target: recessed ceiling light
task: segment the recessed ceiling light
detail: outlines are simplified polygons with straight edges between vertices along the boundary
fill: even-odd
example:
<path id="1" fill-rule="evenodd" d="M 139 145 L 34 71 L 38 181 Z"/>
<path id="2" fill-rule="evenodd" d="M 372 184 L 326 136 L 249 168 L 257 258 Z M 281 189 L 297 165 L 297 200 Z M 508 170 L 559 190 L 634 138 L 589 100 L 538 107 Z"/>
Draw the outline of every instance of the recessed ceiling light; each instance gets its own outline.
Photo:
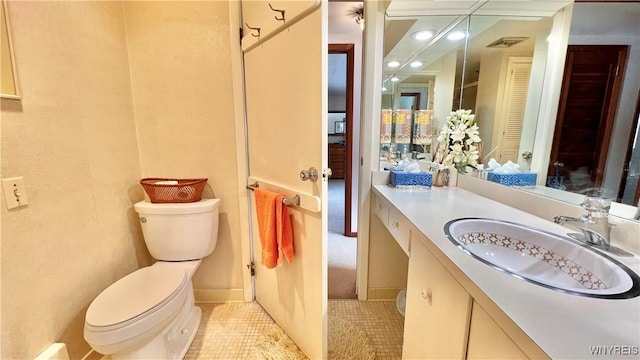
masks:
<path id="1" fill-rule="evenodd" d="M 382 91 L 387 91 L 388 89 L 387 88 L 383 86 L 382 89 Z"/>
<path id="2" fill-rule="evenodd" d="M 421 41 L 427 40 L 432 38 L 435 34 L 435 31 L 431 30 L 422 30 L 417 32 L 412 35 L 414 39 Z"/>
<path id="3" fill-rule="evenodd" d="M 394 78 L 393 76 L 390 80 L 393 82 L 395 82 L 399 81 L 399 78 L 394 76 Z"/>
<path id="4" fill-rule="evenodd" d="M 398 61 L 391 61 L 387 63 L 387 66 L 391 68 L 394 68 L 399 66 L 400 64 L 400 62 Z"/>
<path id="5" fill-rule="evenodd" d="M 466 36 L 465 32 L 461 31 L 453 31 L 447 35 L 447 39 L 453 41 L 459 40 L 465 38 Z"/>
<path id="6" fill-rule="evenodd" d="M 414 61 L 410 63 L 410 66 L 414 68 L 420 67 L 424 64 L 422 62 L 418 61 Z"/>

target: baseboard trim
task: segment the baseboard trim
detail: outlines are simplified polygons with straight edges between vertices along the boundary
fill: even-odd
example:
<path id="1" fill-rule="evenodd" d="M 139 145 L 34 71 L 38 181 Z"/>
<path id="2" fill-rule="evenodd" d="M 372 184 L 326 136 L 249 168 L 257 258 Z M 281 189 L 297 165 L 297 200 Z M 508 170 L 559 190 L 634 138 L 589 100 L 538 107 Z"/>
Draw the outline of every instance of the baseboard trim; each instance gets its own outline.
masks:
<path id="1" fill-rule="evenodd" d="M 195 289 L 194 292 L 195 303 L 214 303 L 237 302 L 244 302 L 244 293 L 243 289 Z"/>
<path id="2" fill-rule="evenodd" d="M 395 301 L 398 294 L 402 289 L 394 288 L 369 288 L 367 292 L 368 297 L 366 301 Z"/>
<path id="3" fill-rule="evenodd" d="M 110 358 L 110 357 L 99 353 L 94 350 L 91 350 L 90 352 L 85 355 L 82 359 L 83 360 L 105 360 Z"/>

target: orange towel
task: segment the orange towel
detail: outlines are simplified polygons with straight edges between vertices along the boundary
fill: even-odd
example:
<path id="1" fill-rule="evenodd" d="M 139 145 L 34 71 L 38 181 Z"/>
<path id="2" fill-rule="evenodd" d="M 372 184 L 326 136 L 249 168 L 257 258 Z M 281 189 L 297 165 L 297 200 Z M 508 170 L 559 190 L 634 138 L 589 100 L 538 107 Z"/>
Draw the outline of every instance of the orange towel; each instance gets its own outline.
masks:
<path id="1" fill-rule="evenodd" d="M 274 268 L 278 263 L 279 249 L 290 264 L 294 255 L 292 228 L 287 206 L 282 203 L 283 196 L 279 194 L 258 188 L 254 190 L 255 200 L 260 239 L 262 248 L 262 264 L 269 268 Z"/>

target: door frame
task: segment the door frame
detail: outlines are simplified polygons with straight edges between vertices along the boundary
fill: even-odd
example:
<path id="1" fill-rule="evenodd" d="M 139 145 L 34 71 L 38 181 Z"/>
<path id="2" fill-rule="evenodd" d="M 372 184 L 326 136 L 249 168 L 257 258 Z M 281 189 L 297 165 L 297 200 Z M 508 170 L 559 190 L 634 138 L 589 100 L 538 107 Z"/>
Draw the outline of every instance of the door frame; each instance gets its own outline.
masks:
<path id="1" fill-rule="evenodd" d="M 619 190 L 617 196 L 616 201 L 621 201 L 623 197 L 625 189 L 627 185 L 627 180 L 631 158 L 633 151 L 634 140 L 639 130 L 638 130 L 640 114 L 640 91 L 637 98 L 633 121 L 630 129 L 626 155 L 622 174 L 618 188 Z M 638 202 L 640 199 L 640 178 L 638 178 L 638 182 L 631 205 L 637 206 Z"/>
<path id="2" fill-rule="evenodd" d="M 328 44 L 328 54 L 346 54 L 347 58 L 346 91 L 345 114 L 346 127 L 345 138 L 346 165 L 345 174 L 344 211 L 345 215 L 344 228 L 344 235 L 350 237 L 357 237 L 357 232 L 352 232 L 352 186 L 353 176 L 352 172 L 353 160 L 353 128 L 354 130 L 353 117 L 354 59 L 354 51 L 355 45 L 352 43 L 338 43 L 334 44 Z"/>

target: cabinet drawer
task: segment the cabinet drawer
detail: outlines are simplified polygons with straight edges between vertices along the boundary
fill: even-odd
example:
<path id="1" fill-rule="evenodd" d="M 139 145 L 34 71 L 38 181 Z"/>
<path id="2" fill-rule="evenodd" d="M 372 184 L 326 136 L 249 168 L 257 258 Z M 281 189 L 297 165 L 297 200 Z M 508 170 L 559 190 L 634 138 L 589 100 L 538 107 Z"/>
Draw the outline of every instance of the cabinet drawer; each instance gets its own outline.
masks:
<path id="1" fill-rule="evenodd" d="M 388 227 L 389 211 L 389 207 L 387 203 L 383 200 L 376 196 L 377 197 L 373 197 L 374 201 L 374 203 L 375 213 L 382 222 L 385 227 Z"/>
<path id="2" fill-rule="evenodd" d="M 335 162 L 333 161 L 340 162 L 345 162 L 346 160 L 346 156 L 345 158 L 344 154 L 330 154 L 329 157 L 329 162 Z"/>
<path id="3" fill-rule="evenodd" d="M 396 209 L 394 207 L 390 207 L 389 210 L 388 225 L 387 227 L 391 234 L 395 239 L 398 244 L 402 249 L 406 255 L 409 255 L 410 224 L 408 220 Z"/>

